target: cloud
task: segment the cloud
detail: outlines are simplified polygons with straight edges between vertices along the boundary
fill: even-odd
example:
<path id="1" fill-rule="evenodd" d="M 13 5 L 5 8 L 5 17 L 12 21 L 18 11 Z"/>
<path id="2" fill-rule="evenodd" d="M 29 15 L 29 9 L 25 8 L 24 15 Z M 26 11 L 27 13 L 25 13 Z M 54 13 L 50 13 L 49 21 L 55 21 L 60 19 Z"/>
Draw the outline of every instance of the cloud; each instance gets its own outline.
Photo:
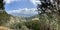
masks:
<path id="1" fill-rule="evenodd" d="M 35 15 L 39 13 L 36 11 L 38 9 L 34 8 L 30 8 L 32 9 L 25 8 L 21 9 L 20 8 L 16 10 L 14 10 L 10 11 L 12 10 L 8 11 L 7 10 L 8 14 L 17 15 Z"/>
<path id="2" fill-rule="evenodd" d="M 36 7 L 37 4 L 41 4 L 42 3 L 38 0 L 30 0 L 30 2 L 34 4 Z"/>
<path id="3" fill-rule="evenodd" d="M 21 1 L 19 0 L 5 0 L 3 1 L 9 4 L 13 2 Z"/>

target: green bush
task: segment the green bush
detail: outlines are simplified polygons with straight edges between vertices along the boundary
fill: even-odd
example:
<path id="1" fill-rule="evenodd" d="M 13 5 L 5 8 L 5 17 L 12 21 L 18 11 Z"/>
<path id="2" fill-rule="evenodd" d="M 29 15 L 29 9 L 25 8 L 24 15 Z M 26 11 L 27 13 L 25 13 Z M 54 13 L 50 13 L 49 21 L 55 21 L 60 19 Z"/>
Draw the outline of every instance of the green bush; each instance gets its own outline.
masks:
<path id="1" fill-rule="evenodd" d="M 25 24 L 29 29 L 40 30 L 40 24 L 39 20 L 33 20 L 35 21 L 26 22 Z"/>
<path id="2" fill-rule="evenodd" d="M 1 13 L 0 14 L 0 25 L 5 24 L 3 23 L 7 23 L 8 20 L 9 22 L 9 19 L 10 15 L 5 12 Z"/>
<path id="3" fill-rule="evenodd" d="M 20 29 L 22 25 L 21 23 L 13 23 L 15 24 L 11 24 L 9 27 L 12 29 L 18 29 L 19 28 Z"/>

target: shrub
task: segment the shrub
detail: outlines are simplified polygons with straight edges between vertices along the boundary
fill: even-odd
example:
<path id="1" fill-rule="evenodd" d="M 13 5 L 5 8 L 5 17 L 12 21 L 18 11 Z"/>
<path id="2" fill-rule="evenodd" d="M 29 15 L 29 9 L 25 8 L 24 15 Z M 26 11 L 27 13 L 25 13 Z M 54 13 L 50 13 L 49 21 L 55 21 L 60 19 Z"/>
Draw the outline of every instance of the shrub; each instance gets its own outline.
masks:
<path id="1" fill-rule="evenodd" d="M 40 24 L 39 20 L 33 20 L 35 21 L 26 22 L 25 24 L 30 30 L 30 28 L 36 30 L 40 30 Z"/>

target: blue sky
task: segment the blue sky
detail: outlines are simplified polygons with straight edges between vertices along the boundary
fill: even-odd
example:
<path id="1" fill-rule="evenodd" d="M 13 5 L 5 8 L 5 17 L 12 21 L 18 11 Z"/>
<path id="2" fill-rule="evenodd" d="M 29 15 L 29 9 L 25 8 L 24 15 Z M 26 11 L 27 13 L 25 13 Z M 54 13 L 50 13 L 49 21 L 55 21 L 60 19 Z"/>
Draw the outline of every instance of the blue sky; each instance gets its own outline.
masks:
<path id="1" fill-rule="evenodd" d="M 11 14 L 17 16 L 30 16 L 38 14 L 37 13 L 36 9 L 37 11 L 36 7 L 38 2 L 39 4 L 39 1 L 37 0 L 5 0 L 6 4 L 5 5 L 5 9 L 8 14 Z"/>

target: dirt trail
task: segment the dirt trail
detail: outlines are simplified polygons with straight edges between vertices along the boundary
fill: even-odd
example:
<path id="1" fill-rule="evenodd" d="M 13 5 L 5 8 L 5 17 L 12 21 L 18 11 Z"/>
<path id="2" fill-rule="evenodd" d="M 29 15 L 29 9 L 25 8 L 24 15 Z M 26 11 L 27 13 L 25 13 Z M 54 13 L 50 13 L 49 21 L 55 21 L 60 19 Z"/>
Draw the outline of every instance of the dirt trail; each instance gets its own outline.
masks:
<path id="1" fill-rule="evenodd" d="M 0 26 L 0 30 L 13 30 L 9 28 L 4 26 Z"/>

